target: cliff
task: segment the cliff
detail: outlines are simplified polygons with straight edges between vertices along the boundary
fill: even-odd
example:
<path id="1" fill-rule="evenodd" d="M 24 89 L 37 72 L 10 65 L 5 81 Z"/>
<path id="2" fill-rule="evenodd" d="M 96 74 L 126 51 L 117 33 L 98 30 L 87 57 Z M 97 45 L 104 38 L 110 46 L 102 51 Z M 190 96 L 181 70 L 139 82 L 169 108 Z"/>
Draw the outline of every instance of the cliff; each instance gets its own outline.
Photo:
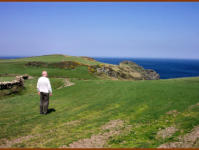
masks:
<path id="1" fill-rule="evenodd" d="M 92 72 L 98 75 L 98 76 L 102 76 L 104 75 L 112 78 L 119 79 L 137 80 L 156 80 L 160 79 L 160 75 L 155 71 L 151 69 L 145 69 L 142 67 L 133 62 L 129 61 L 123 61 L 118 65 L 104 64 L 92 66 L 89 68 L 90 72 Z"/>

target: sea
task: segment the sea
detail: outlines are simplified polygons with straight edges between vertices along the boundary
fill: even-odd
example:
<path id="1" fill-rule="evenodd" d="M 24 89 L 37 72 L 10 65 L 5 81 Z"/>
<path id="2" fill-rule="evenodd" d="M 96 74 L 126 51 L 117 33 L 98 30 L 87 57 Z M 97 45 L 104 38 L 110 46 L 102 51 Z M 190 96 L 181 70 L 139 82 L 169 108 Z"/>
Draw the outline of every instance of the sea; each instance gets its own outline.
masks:
<path id="1" fill-rule="evenodd" d="M 152 69 L 156 71 L 156 72 L 160 74 L 160 78 L 163 79 L 179 78 L 186 77 L 194 77 L 199 76 L 199 59 L 167 59 L 149 58 L 124 58 L 98 57 L 93 57 L 95 60 L 106 63 L 118 65 L 120 62 L 128 60 L 128 61 L 132 61 L 140 65 L 146 69 Z M 0 59 L 10 59 L 23 58 L 23 56 L 19 57 L 0 57 Z"/>
<path id="2" fill-rule="evenodd" d="M 199 76 L 199 59 L 166 59 L 148 58 L 105 58 L 95 57 L 94 59 L 101 62 L 118 65 L 120 62 L 125 61 L 127 60 L 132 61 L 139 65 L 140 65 L 146 69 L 152 69 L 156 71 L 156 72 L 160 74 L 160 78 L 163 79 L 179 78 L 186 77 L 192 77 Z"/>

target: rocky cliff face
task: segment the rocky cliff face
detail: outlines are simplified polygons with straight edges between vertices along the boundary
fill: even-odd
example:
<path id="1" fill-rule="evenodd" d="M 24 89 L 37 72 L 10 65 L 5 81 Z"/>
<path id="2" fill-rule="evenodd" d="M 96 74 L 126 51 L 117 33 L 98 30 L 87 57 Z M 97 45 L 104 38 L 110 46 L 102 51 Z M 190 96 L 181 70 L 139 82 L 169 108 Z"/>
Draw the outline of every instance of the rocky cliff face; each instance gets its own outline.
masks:
<path id="1" fill-rule="evenodd" d="M 93 66 L 92 67 L 90 70 L 98 75 L 105 75 L 112 78 L 122 79 L 139 80 L 156 80 L 160 78 L 159 74 L 153 70 L 149 69 L 145 69 L 142 67 L 133 62 L 129 61 L 124 61 L 117 65 L 105 64 Z"/>

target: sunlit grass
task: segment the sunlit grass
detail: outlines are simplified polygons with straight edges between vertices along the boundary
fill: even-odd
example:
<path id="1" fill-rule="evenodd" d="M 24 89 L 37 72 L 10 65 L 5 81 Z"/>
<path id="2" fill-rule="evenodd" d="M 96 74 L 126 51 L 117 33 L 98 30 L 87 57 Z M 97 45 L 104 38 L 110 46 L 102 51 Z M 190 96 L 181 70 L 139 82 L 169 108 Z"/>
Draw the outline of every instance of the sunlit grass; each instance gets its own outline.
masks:
<path id="1" fill-rule="evenodd" d="M 174 141 L 177 136 L 186 134 L 195 126 L 199 125 L 199 109 L 196 105 L 190 110 L 190 106 L 199 102 L 199 77 L 191 78 L 147 81 L 139 81 L 101 80 L 90 74 L 85 66 L 72 69 L 47 68 L 33 67 L 26 67 L 24 61 L 0 62 L 1 75 L 8 74 L 13 77 L 1 77 L 0 80 L 11 80 L 17 74 L 29 74 L 34 78 L 25 81 L 25 87 L 21 92 L 14 95 L 4 96 L 0 98 L 0 145 L 4 144 L 2 139 L 13 140 L 22 137 L 30 136 L 32 137 L 12 145 L 12 147 L 58 147 L 69 144 L 80 139 L 88 138 L 92 135 L 100 133 L 101 126 L 111 120 L 119 119 L 124 121 L 131 126 L 130 132 L 126 134 L 122 134 L 111 138 L 107 141 L 109 147 L 158 147 L 159 145 L 169 141 Z M 39 96 L 37 95 L 36 86 L 37 80 L 40 75 L 42 70 L 47 70 L 49 75 L 53 90 L 53 95 L 50 99 L 50 103 L 49 108 L 56 110 L 45 116 L 39 114 Z M 159 130 L 174 125 L 179 129 L 171 138 L 163 140 L 154 138 Z M 75 83 L 73 86 L 63 88 L 65 78 L 70 78 L 71 81 Z M 62 56 L 56 58 L 53 56 L 45 58 L 45 61 L 58 61 Z M 175 117 L 166 114 L 170 110 L 176 110 L 179 114 Z M 69 125 L 67 123 L 75 120 L 76 123 Z M 34 59 L 40 60 L 40 57 Z M 29 60 L 34 58 L 26 58 Z"/>

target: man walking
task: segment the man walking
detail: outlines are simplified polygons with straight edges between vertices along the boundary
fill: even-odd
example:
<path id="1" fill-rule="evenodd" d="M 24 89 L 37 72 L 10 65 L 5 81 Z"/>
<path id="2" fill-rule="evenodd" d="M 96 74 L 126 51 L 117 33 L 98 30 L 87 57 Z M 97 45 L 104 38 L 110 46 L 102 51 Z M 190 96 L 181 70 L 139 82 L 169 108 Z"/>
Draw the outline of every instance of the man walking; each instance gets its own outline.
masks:
<path id="1" fill-rule="evenodd" d="M 52 96 L 52 90 L 50 82 L 48 78 L 47 77 L 48 75 L 46 71 L 43 71 L 42 73 L 42 77 L 39 78 L 37 84 L 38 95 L 40 95 L 40 114 L 44 114 L 46 115 L 48 110 L 49 100 L 49 95 Z"/>

